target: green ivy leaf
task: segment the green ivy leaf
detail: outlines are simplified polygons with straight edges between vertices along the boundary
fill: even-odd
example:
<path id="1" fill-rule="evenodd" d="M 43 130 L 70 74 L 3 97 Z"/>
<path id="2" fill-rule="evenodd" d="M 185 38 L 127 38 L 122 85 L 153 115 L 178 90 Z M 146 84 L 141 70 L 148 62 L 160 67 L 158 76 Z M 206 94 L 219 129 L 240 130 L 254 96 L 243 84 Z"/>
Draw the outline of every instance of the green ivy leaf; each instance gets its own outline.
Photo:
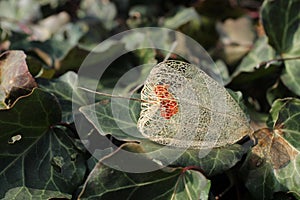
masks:
<path id="1" fill-rule="evenodd" d="M 168 28 L 175 29 L 176 29 L 192 20 L 199 20 L 200 18 L 200 17 L 196 11 L 193 7 L 189 8 L 182 8 L 175 13 L 177 14 L 169 18 L 165 19 L 163 26 Z"/>
<path id="2" fill-rule="evenodd" d="M 300 67 L 300 61 L 298 60 L 288 60 L 290 61 L 285 61 L 285 68 L 282 73 L 281 78 L 281 79 L 286 86 L 293 92 L 299 96 L 300 96 L 300 70 L 299 65 Z"/>
<path id="3" fill-rule="evenodd" d="M 196 199 L 208 199 L 210 186 L 210 181 L 205 178 L 200 172 L 192 170 L 187 170 L 184 174 L 179 177 L 177 183 L 177 187 L 175 191 L 175 195 L 173 195 L 174 199 L 178 200 L 183 199 L 191 199 L 189 200 Z"/>
<path id="4" fill-rule="evenodd" d="M 266 164 L 259 166 L 257 165 L 257 161 L 261 161 L 260 157 L 259 159 L 255 154 L 249 154 L 244 164 L 241 169 L 240 174 L 241 172 L 241 176 L 245 183 L 245 185 L 249 191 L 253 196 L 256 199 L 261 199 L 265 200 L 268 199 L 272 199 L 273 195 L 276 191 L 283 191 L 282 187 L 276 179 L 270 165 Z"/>
<path id="5" fill-rule="evenodd" d="M 117 98 L 117 99 L 112 98 L 111 101 L 107 99 L 104 99 L 97 103 L 80 107 L 79 111 L 83 113 L 83 115 L 87 118 L 90 123 L 94 125 L 94 126 L 101 135 L 106 135 L 111 134 L 116 138 L 120 140 L 131 141 L 135 141 L 142 137 L 140 133 L 137 129 L 137 122 L 140 110 L 140 102 L 136 101 L 130 101 L 125 99 L 121 99 Z M 115 112 L 111 109 L 113 108 Z"/>
<path id="6" fill-rule="evenodd" d="M 285 186 L 289 192 L 293 193 L 295 197 L 297 197 L 299 200 L 300 192 L 300 182 L 299 184 L 300 176 L 299 168 L 300 166 L 300 158 L 299 153 L 294 160 L 283 169 L 282 170 L 278 170 L 275 174 L 277 179 L 280 184 Z"/>
<path id="7" fill-rule="evenodd" d="M 31 200 L 31 199 L 38 200 L 50 199 L 55 198 L 53 199 L 59 198 L 66 199 L 64 198 L 70 199 L 71 197 L 71 195 L 64 194 L 60 192 L 53 191 L 41 189 L 36 189 L 25 187 L 17 187 L 8 190 L 4 198 L 1 199 L 6 200 L 12 200 L 10 199 L 19 200 L 24 200 L 22 199 Z"/>
<path id="8" fill-rule="evenodd" d="M 0 197 L 7 199 L 44 199 L 52 197 L 69 197 L 82 182 L 85 172 L 85 165 L 82 151 L 78 149 L 74 140 L 68 135 L 72 134 L 65 128 L 49 128 L 61 120 L 61 114 L 60 107 L 56 98 L 52 95 L 39 89 L 35 89 L 31 94 L 18 100 L 11 109 L 0 111 L 0 124 L 1 128 L 0 133 L 0 158 L 4 161 L 0 163 L 0 180 L 1 184 L 0 191 Z"/>
<path id="9" fill-rule="evenodd" d="M 16 0 L 13 0 L 9 1 L 1 1 L 0 4 L 0 18 L 5 18 L 3 19 L 5 20 L 1 19 L 1 28 L 11 30 L 20 31 L 20 27 L 18 23 L 16 23 L 16 21 L 20 21 L 27 22 L 38 19 L 39 18 L 41 14 L 40 9 L 41 5 L 38 4 L 36 0 L 32 1 L 26 1 L 24 2 Z"/>
<path id="10" fill-rule="evenodd" d="M 237 162 L 241 160 L 242 157 L 245 153 L 245 149 L 241 145 L 235 144 L 228 146 L 224 147 L 205 150 L 188 149 L 183 152 L 178 159 L 172 162 L 172 165 L 181 167 L 194 166 L 201 168 L 204 174 L 208 176 L 212 176 L 223 172 L 229 169 L 234 166 Z M 171 148 L 161 150 L 164 146 L 153 142 L 149 140 L 141 140 L 141 146 L 146 152 L 150 152 L 155 151 L 155 159 L 160 161 L 161 163 L 165 164 L 169 162 L 171 156 L 178 156 L 174 154 L 175 150 Z M 206 157 L 202 157 L 203 154 Z"/>
<path id="11" fill-rule="evenodd" d="M 256 66 L 259 64 L 264 62 L 275 58 L 275 50 L 269 45 L 268 44 L 267 37 L 261 37 L 256 41 L 252 50 L 245 56 L 240 64 L 237 68 L 232 76 L 235 77 L 241 73 L 244 72 L 253 72 L 256 70 Z"/>
<path id="12" fill-rule="evenodd" d="M 78 43 L 79 39 L 84 35 L 87 30 L 86 26 L 81 23 L 73 23 L 75 24 L 68 23 L 62 27 L 49 39 L 45 41 L 29 41 L 27 37 L 20 38 L 13 40 L 10 49 L 21 49 L 27 52 L 34 52 L 38 55 L 39 59 L 43 60 L 48 66 L 57 70 L 66 71 L 66 68 L 69 67 L 73 69 L 80 66 L 80 63 L 76 63 L 71 66 L 61 66 L 61 62 L 67 63 L 66 59 L 71 59 L 73 58 L 69 55 L 71 50 L 75 48 Z M 86 52 L 82 51 L 81 53 L 83 54 Z M 64 69 L 60 69 L 61 67 L 65 67 Z"/>
<path id="13" fill-rule="evenodd" d="M 125 199 L 139 199 L 143 196 L 143 199 L 191 199 L 189 200 L 198 199 L 208 199 L 208 194 L 210 187 L 210 181 L 205 178 L 200 172 L 192 170 L 177 168 L 164 168 L 160 170 L 144 173 L 128 173 L 121 171 L 119 171 L 104 165 L 101 160 L 93 169 L 85 183 L 82 191 L 79 197 L 81 199 L 116 199 L 120 198 Z M 103 161 L 104 163 L 109 162 L 109 159 L 113 159 L 119 151 L 116 151 Z M 141 162 L 146 162 L 153 165 L 155 163 L 145 157 L 141 157 Z M 127 147 L 134 148 L 138 144 L 126 144 Z"/>
<path id="14" fill-rule="evenodd" d="M 80 89 L 76 88 L 76 84 L 78 79 L 77 74 L 73 72 L 68 72 L 56 79 L 51 80 L 43 79 L 38 79 L 38 83 L 41 88 L 46 91 L 49 92 L 53 93 L 58 99 L 62 110 L 62 121 L 70 123 L 71 123 L 75 120 L 73 120 L 72 105 L 78 107 L 82 105 L 86 104 L 87 100 L 79 90 Z M 74 99 L 73 97 L 74 94 Z"/>
<path id="15" fill-rule="evenodd" d="M 81 2 L 80 6 L 79 15 L 81 17 L 85 17 L 96 18 L 101 21 L 101 22 L 105 27 L 108 31 L 114 28 L 117 24 L 114 20 L 117 14 L 117 9 L 114 3 L 112 2 L 106 2 L 94 0 L 88 0 L 90 1 L 85 1 Z"/>
<path id="16" fill-rule="evenodd" d="M 268 0 L 263 2 L 261 13 L 263 25 L 267 35 L 269 39 L 269 43 L 275 48 L 277 52 L 281 53 L 285 53 L 290 52 L 294 47 L 299 49 L 299 45 L 295 45 L 294 41 L 295 35 L 299 27 L 300 13 L 299 14 L 300 4 L 300 0 L 291 0 L 287 1 L 283 0 L 272 1 Z"/>
<path id="17" fill-rule="evenodd" d="M 1 162 L 0 167 L 0 180 L 1 182 L 0 197 L 4 197 L 4 199 L 41 199 L 39 200 L 62 197 L 70 198 L 72 193 L 78 188 L 84 179 L 86 169 L 84 155 L 80 150 L 75 147 L 74 139 L 67 135 L 71 133 L 65 128 L 61 128 L 57 127 L 43 132 L 36 133 L 36 136 L 28 137 L 24 134 L 20 141 L 17 141 L 9 147 L 6 148 L 6 152 L 1 152 L 0 157 L 7 162 Z"/>
<path id="18" fill-rule="evenodd" d="M 300 0 L 292 0 L 288 1 L 282 0 L 278 0 L 276 1 L 265 1 L 262 7 L 261 14 L 264 28 L 269 39 L 269 42 L 283 58 L 288 58 L 298 56 L 300 55 L 300 12 L 299 14 L 300 6 Z M 284 84 L 292 91 L 296 94 L 300 96 L 300 76 L 300 72 L 299 68 L 300 60 L 298 59 L 296 60 L 288 60 L 284 61 L 285 65 L 285 69 L 282 74 L 281 78 Z"/>
<path id="19" fill-rule="evenodd" d="M 18 187 L 26 187 L 47 190 L 66 192 L 71 193 L 75 189 L 73 185 L 79 184 L 84 173 L 82 164 L 78 166 L 82 161 L 80 156 L 77 150 L 73 148 L 71 139 L 67 136 L 66 131 L 59 129 L 55 129 L 49 130 L 50 126 L 60 121 L 61 117 L 60 107 L 55 96 L 52 95 L 39 89 L 34 89 L 30 95 L 18 99 L 11 109 L 0 111 L 0 157 L 2 161 L 0 164 L 0 180 L 1 184 L 0 191 L 0 196 L 4 197 L 5 193 L 10 189 Z M 60 169 L 53 165 L 58 165 L 61 164 Z M 42 192 L 35 195 L 42 195 Z"/>
<path id="20" fill-rule="evenodd" d="M 276 99 L 281 99 L 287 97 L 292 97 L 296 96 L 296 95 L 286 88 L 286 86 L 281 82 L 283 81 L 278 80 L 272 87 L 268 89 L 267 94 L 267 98 L 269 105 L 273 106 L 272 105 Z"/>
<path id="21" fill-rule="evenodd" d="M 1 138 L 0 142 L 1 142 L 0 148 L 2 152 L 5 150 L 5 147 L 11 147 L 6 143 L 13 134 L 23 134 L 23 137 L 28 136 L 29 141 L 33 140 L 30 138 L 38 133 L 46 131 L 50 126 L 60 121 L 61 119 L 61 114 L 60 107 L 55 96 L 52 95 L 39 89 L 34 89 L 32 93 L 26 96 L 19 98 L 12 107 L 12 108 L 0 111 L 0 124 L 1 128 L 0 133 Z"/>

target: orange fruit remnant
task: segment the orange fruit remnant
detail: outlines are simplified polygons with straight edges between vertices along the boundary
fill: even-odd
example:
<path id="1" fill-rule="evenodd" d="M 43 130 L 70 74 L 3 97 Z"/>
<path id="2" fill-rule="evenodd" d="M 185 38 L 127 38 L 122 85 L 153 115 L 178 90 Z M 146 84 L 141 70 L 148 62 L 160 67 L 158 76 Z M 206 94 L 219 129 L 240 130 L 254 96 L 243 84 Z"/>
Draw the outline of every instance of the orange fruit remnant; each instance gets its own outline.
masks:
<path id="1" fill-rule="evenodd" d="M 160 103 L 160 112 L 161 116 L 165 118 L 165 119 L 169 119 L 178 112 L 178 104 L 176 100 L 170 92 L 168 91 L 169 85 L 157 85 L 154 90 L 156 95 L 159 99 Z"/>

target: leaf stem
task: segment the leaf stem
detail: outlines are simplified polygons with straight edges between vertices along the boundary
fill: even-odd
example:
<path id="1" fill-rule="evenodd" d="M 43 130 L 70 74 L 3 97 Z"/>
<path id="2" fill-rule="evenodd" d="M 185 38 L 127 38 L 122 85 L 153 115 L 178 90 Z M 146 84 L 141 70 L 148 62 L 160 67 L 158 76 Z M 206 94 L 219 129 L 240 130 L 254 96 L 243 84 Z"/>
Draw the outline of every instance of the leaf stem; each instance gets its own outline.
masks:
<path id="1" fill-rule="evenodd" d="M 295 60 L 300 59 L 300 56 L 295 56 L 297 57 L 280 58 L 277 58 L 266 61 L 264 61 L 260 63 L 255 66 L 257 69 L 263 66 L 266 66 L 266 68 L 270 67 L 268 66 L 274 63 L 288 60 Z"/>
<path id="2" fill-rule="evenodd" d="M 142 102 L 147 103 L 154 103 L 152 102 L 151 102 L 144 100 L 136 98 L 127 97 L 114 95 L 109 94 L 95 91 L 85 88 L 81 87 L 76 87 L 83 90 L 89 92 L 97 94 L 104 96 L 115 98 L 119 98 L 131 100 Z"/>

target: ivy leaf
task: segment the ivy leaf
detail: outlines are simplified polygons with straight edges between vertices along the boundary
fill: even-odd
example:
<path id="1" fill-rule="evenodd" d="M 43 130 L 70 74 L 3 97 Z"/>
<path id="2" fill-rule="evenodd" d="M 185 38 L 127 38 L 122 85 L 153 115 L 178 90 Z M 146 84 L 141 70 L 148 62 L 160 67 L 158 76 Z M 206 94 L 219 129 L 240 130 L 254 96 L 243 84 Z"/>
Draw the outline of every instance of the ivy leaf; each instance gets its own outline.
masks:
<path id="1" fill-rule="evenodd" d="M 267 98 L 269 105 L 272 105 L 275 100 L 287 97 L 292 97 L 297 96 L 289 90 L 287 88 L 282 82 L 283 81 L 278 80 L 272 87 L 268 89 L 267 94 Z"/>
<path id="2" fill-rule="evenodd" d="M 66 199 L 70 199 L 71 195 L 63 194 L 59 192 L 41 189 L 35 189 L 24 187 L 17 187 L 8 190 L 4 198 L 1 199 L 6 200 L 10 200 L 12 199 L 17 200 L 26 199 L 30 200 L 32 199 L 36 200 L 53 199 L 51 198 L 57 199 L 61 199 L 59 198 Z"/>
<path id="3" fill-rule="evenodd" d="M 280 76 L 281 70 L 279 66 L 275 65 L 256 67 L 262 63 L 269 60 L 274 59 L 275 55 L 275 51 L 267 42 L 267 37 L 260 37 L 255 43 L 253 48 L 243 59 L 241 63 L 234 72 L 232 76 L 232 80 L 228 87 L 241 90 L 245 94 L 250 93 L 254 93 L 250 96 L 258 96 L 256 91 L 259 89 L 254 87 L 259 87 L 260 92 L 261 91 L 265 90 L 270 87 L 276 78 Z M 257 86 L 257 81 L 262 83 Z"/>
<path id="4" fill-rule="evenodd" d="M 39 41 L 46 41 L 46 40 L 51 38 L 51 36 L 57 32 L 63 27 L 70 21 L 70 17 L 67 12 L 64 12 L 64 11 L 57 14 L 52 15 L 46 18 L 39 21 L 38 24 L 36 24 L 31 27 L 32 31 L 32 37 Z"/>
<path id="5" fill-rule="evenodd" d="M 175 13 L 177 14 L 169 18 L 165 19 L 163 26 L 172 29 L 176 29 L 185 24 L 193 20 L 200 20 L 200 17 L 196 11 L 193 7 L 189 8 L 182 8 Z"/>
<path id="6" fill-rule="evenodd" d="M 2 161 L 0 164 L 0 179 L 1 183 L 0 192 L 0 198 L 13 199 L 43 199 L 53 197 L 69 197 L 80 184 L 83 179 L 85 171 L 85 166 L 82 152 L 78 149 L 70 135 L 70 131 L 65 128 L 49 128 L 61 120 L 61 115 L 60 107 L 55 96 L 52 95 L 39 89 L 34 89 L 30 95 L 18 99 L 11 109 L 0 111 L 0 158 Z"/>
<path id="7" fill-rule="evenodd" d="M 27 52 L 32 52 L 36 54 L 38 58 L 44 62 L 48 67 L 53 68 L 58 71 L 62 73 L 62 72 L 67 71 L 67 68 L 75 69 L 79 67 L 81 63 L 76 63 L 70 66 L 61 66 L 63 62 L 63 64 L 67 63 L 67 59 L 73 59 L 71 53 L 75 53 L 83 55 L 87 52 L 81 51 L 83 52 L 69 52 L 75 48 L 78 43 L 79 39 L 84 35 L 87 30 L 86 26 L 81 23 L 68 23 L 63 26 L 49 39 L 43 42 L 39 41 L 31 41 L 26 38 L 19 38 L 13 41 L 10 48 L 13 49 L 22 49 Z M 77 51 L 79 49 L 74 49 Z"/>
<path id="8" fill-rule="evenodd" d="M 113 21 L 117 14 L 117 9 L 114 3 L 110 2 L 105 2 L 93 0 L 91 0 L 87 1 L 81 2 L 80 6 L 80 10 L 79 15 L 82 17 L 91 17 L 96 18 L 101 21 L 101 22 L 105 27 L 108 30 L 110 30 L 116 26 L 118 24 L 117 23 Z"/>
<path id="9" fill-rule="evenodd" d="M 274 59 L 275 55 L 275 50 L 269 45 L 268 44 L 267 37 L 261 37 L 256 41 L 252 50 L 245 56 L 240 64 L 237 68 L 232 76 L 235 77 L 241 73 L 246 72 L 254 72 L 256 69 L 257 71 L 256 66 L 261 63 L 268 60 Z"/>
<path id="10" fill-rule="evenodd" d="M 275 48 L 277 52 L 282 53 L 287 53 L 292 51 L 296 48 L 299 49 L 299 41 L 295 40 L 300 38 L 297 37 L 299 25 L 300 15 L 299 11 L 300 7 L 300 0 L 293 0 L 287 1 L 283 0 L 271 1 L 268 0 L 263 2 L 261 13 L 263 25 L 266 33 L 269 39 L 269 43 Z"/>
<path id="11" fill-rule="evenodd" d="M 61 119 L 60 113 L 61 113 L 59 105 L 56 98 L 52 95 L 39 89 L 34 89 L 32 93 L 26 96 L 19 98 L 12 107 L 12 108 L 0 111 L 0 120 L 1 132 L 0 130 L 1 138 L 1 145 L 0 150 L 4 151 L 6 147 L 11 147 L 6 143 L 13 134 L 20 134 L 19 132 L 24 135 L 28 134 L 29 138 L 27 138 L 31 141 L 30 137 L 35 136 L 37 132 L 41 132 L 45 131 L 52 125 L 60 121 Z M 34 114 L 31 113 L 34 111 Z"/>
<path id="12" fill-rule="evenodd" d="M 137 129 L 137 122 L 140 110 L 140 102 L 136 101 L 130 101 L 126 99 L 116 99 L 112 98 L 111 101 L 107 99 L 103 99 L 97 103 L 80 107 L 79 110 L 96 129 L 101 135 L 106 135 L 110 134 L 116 138 L 120 140 L 131 141 L 135 141 L 140 138 L 144 138 Z"/>
<path id="13" fill-rule="evenodd" d="M 294 147 L 298 150 L 300 150 L 300 141 L 299 143 L 300 135 L 300 126 L 299 128 L 298 123 L 300 120 L 300 100 L 296 98 L 288 98 L 284 99 L 280 99 L 275 101 L 272 107 L 270 114 L 270 116 L 267 122 L 268 126 L 273 129 L 278 131 L 283 137 L 285 139 Z"/>
<path id="14" fill-rule="evenodd" d="M 262 162 L 262 159 L 257 156 L 254 154 L 249 154 L 247 157 L 245 162 L 240 171 L 241 176 L 245 183 L 245 185 L 249 191 L 253 196 L 256 199 L 261 199 L 265 200 L 268 199 L 272 199 L 273 196 L 276 191 L 282 191 L 281 187 L 279 183 L 276 179 L 272 170 L 272 169 L 269 164 L 257 165 Z"/>
<path id="15" fill-rule="evenodd" d="M 259 106 L 263 109 L 268 105 L 267 99 L 265 94 L 272 85 L 277 81 L 280 76 L 282 72 L 282 68 L 279 63 L 275 62 L 267 63 L 269 61 L 275 58 L 276 53 L 274 49 L 267 43 L 267 37 L 260 37 L 255 43 L 253 48 L 244 58 L 233 74 L 231 82 L 226 86 L 234 90 L 240 90 L 245 97 L 250 96 L 253 100 L 257 102 Z M 261 84 L 256 84 L 259 82 Z"/>
<path id="16" fill-rule="evenodd" d="M 1 1 L 0 4 L 0 18 L 5 18 L 1 20 L 1 28 L 4 29 L 9 30 L 20 31 L 20 27 L 18 23 L 15 22 L 18 21 L 22 23 L 24 23 L 25 27 L 28 26 L 28 22 L 35 20 L 39 18 L 41 14 L 40 5 L 34 0 L 27 0 L 21 1 L 13 0 L 11 1 Z"/>
<path id="17" fill-rule="evenodd" d="M 29 71 L 25 60 L 26 56 L 23 51 L 8 51 L 0 55 L 0 87 L 1 85 L 0 94 L 0 108 L 6 108 L 14 102 L 17 97 L 27 94 L 37 85 L 34 79 L 31 75 Z M 7 99 L 10 101 L 7 103 Z"/>
<path id="18" fill-rule="evenodd" d="M 118 150 L 104 160 L 100 160 L 89 175 L 85 183 L 82 191 L 79 197 L 81 199 L 116 199 L 122 197 L 122 199 L 140 199 L 142 195 L 144 199 L 191 199 L 207 199 L 210 186 L 210 181 L 205 178 L 200 172 L 192 170 L 179 168 L 164 168 L 160 170 L 144 173 L 128 173 L 121 171 L 119 171 L 104 165 L 102 162 L 105 163 L 117 156 Z M 145 157 L 141 157 L 141 162 L 148 163 L 152 166 L 157 164 Z M 137 144 L 127 144 L 122 147 L 136 149 Z"/>
<path id="19" fill-rule="evenodd" d="M 300 12 L 299 14 L 300 7 L 300 0 L 292 0 L 288 1 L 282 0 L 277 1 L 265 1 L 262 7 L 261 14 L 264 28 L 269 39 L 269 42 L 283 58 L 289 58 L 299 56 L 300 52 Z M 297 95 L 300 95 L 300 89 L 299 91 L 300 83 L 300 71 L 298 67 L 300 63 L 300 59 L 296 59 L 292 60 L 288 60 L 284 61 L 285 68 L 282 74 L 281 79 L 286 86 Z"/>
<path id="20" fill-rule="evenodd" d="M 5 199 L 40 199 L 40 200 L 60 197 L 71 198 L 71 194 L 79 187 L 84 179 L 84 175 L 86 170 L 84 155 L 81 151 L 76 148 L 73 139 L 68 136 L 69 132 L 66 128 L 57 127 L 41 133 L 35 137 L 32 137 L 33 142 L 30 142 L 30 146 L 24 147 L 22 145 L 26 139 L 26 135 L 13 146 L 18 146 L 18 150 L 23 151 L 13 154 L 8 152 L 0 154 L 0 158 L 8 161 L 4 163 L 1 163 L 0 176 L 1 183 L 0 196 Z M 11 152 L 14 149 L 10 148 Z"/>
<path id="21" fill-rule="evenodd" d="M 194 166 L 201 168 L 202 172 L 207 176 L 212 176 L 223 172 L 229 169 L 234 166 L 237 162 L 241 160 L 242 157 L 245 153 L 245 149 L 243 146 L 236 144 L 224 147 L 205 150 L 188 149 L 183 152 L 178 152 L 183 154 L 171 163 L 172 165 L 181 167 Z M 154 159 L 165 165 L 167 164 L 172 156 L 176 156 L 176 149 L 172 148 L 168 148 L 166 151 L 166 148 L 162 149 L 164 146 L 153 142 L 149 140 L 141 140 L 141 145 L 144 150 L 150 154 L 148 155 L 153 155 Z M 150 153 L 153 151 L 154 155 Z M 201 155 L 205 155 L 204 157 Z"/>
<path id="22" fill-rule="evenodd" d="M 247 178 L 246 184 L 250 191 L 254 192 L 254 195 L 261 199 L 268 199 L 272 198 L 273 194 L 278 191 L 289 191 L 299 195 L 300 193 L 300 184 L 298 180 L 300 179 L 299 166 L 300 159 L 299 152 L 300 145 L 299 140 L 300 130 L 298 124 L 300 117 L 300 99 L 288 98 L 286 99 L 282 99 L 276 100 L 272 106 L 267 124 L 268 124 L 269 128 L 262 129 L 255 132 L 253 136 L 257 141 L 257 145 L 253 147 L 243 168 L 243 172 L 247 175 L 243 175 Z M 257 190 L 261 190 L 262 192 L 258 194 Z M 254 176 L 259 178 L 254 179 Z"/>
<path id="23" fill-rule="evenodd" d="M 285 68 L 282 73 L 281 78 L 282 82 L 293 92 L 299 96 L 300 96 L 300 89 L 299 91 L 300 85 L 300 68 L 299 70 L 300 61 L 298 60 L 288 60 L 290 61 L 285 61 Z"/>
<path id="24" fill-rule="evenodd" d="M 75 87 L 78 79 L 77 74 L 74 72 L 68 72 L 56 79 L 51 80 L 43 79 L 38 79 L 38 83 L 41 88 L 46 91 L 49 92 L 53 93 L 58 99 L 62 110 L 62 121 L 66 122 L 71 123 L 75 120 L 73 120 L 72 105 L 77 106 L 81 105 L 86 104 L 87 100 L 80 92 L 79 94 L 78 88 Z"/>

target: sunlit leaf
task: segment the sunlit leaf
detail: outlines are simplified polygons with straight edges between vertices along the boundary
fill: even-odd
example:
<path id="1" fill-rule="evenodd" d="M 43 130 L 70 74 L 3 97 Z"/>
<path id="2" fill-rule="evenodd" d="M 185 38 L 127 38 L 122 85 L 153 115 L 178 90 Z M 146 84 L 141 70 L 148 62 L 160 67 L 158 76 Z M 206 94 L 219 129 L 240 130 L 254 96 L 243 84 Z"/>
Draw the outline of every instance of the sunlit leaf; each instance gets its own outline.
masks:
<path id="1" fill-rule="evenodd" d="M 274 49 L 270 46 L 268 45 L 267 40 L 269 38 L 265 37 L 261 37 L 256 41 L 252 50 L 245 56 L 240 64 L 236 70 L 235 69 L 234 77 L 243 72 L 253 72 L 259 68 L 260 67 L 266 67 L 264 66 L 260 66 L 258 65 L 264 62 L 275 58 L 275 54 L 276 56 Z"/>
<path id="2" fill-rule="evenodd" d="M 99 19 L 102 24 L 104 24 L 105 28 L 109 30 L 111 30 L 115 25 L 116 27 L 116 22 L 114 22 L 114 18 L 115 18 L 117 14 L 117 10 L 115 4 L 112 2 L 101 1 L 91 0 L 85 0 L 87 1 L 82 1 L 80 5 L 79 15 L 82 17 L 93 17 Z"/>
<path id="3" fill-rule="evenodd" d="M 183 25 L 195 19 L 199 19 L 200 17 L 197 12 L 196 12 L 194 8 L 190 7 L 192 8 L 182 8 L 175 13 L 177 14 L 169 18 L 165 19 L 163 26 L 167 27 L 168 28 L 174 29 L 178 28 Z"/>
<path id="4" fill-rule="evenodd" d="M 299 150 L 300 150 L 300 144 L 299 140 L 300 136 L 300 126 L 299 128 L 298 123 L 300 120 L 300 100 L 295 98 L 285 98 L 287 99 L 282 99 L 276 100 L 272 106 L 271 112 L 270 115 L 268 122 L 269 127 L 279 131 L 279 133 L 282 134 L 283 138 L 287 140 L 292 146 Z"/>
<path id="5" fill-rule="evenodd" d="M 28 22 L 32 20 L 36 20 L 40 18 L 41 14 L 40 10 L 40 6 L 37 2 L 39 1 L 33 0 L 11 0 L 9 1 L 0 1 L 0 18 L 5 19 L 0 21 L 0 26 L 8 30 L 21 31 L 20 24 L 16 23 L 19 21 L 24 23 L 23 26 L 24 29 L 28 28 Z"/>
<path id="6" fill-rule="evenodd" d="M 300 64 L 300 60 L 288 60 L 290 61 L 285 61 L 285 68 L 281 76 L 281 79 L 286 86 L 292 91 L 299 96 L 300 96 L 300 67 L 299 69 Z M 298 55 L 300 55 L 299 53 Z M 299 29 L 300 31 L 300 28 Z"/>
<path id="7" fill-rule="evenodd" d="M 54 68 L 57 70 L 65 66 L 60 66 L 60 62 L 64 60 L 68 54 L 77 44 L 79 40 L 84 34 L 87 31 L 85 25 L 81 23 L 69 23 L 59 28 L 59 29 L 51 38 L 43 42 L 34 40 L 32 41 L 27 38 L 28 37 L 20 38 L 17 40 L 12 41 L 11 49 L 21 49 L 27 52 L 31 52 L 32 51 L 36 53 L 39 57 L 46 64 L 50 67 Z M 75 65 L 79 68 L 80 63 Z M 72 67 L 73 70 L 76 67 Z M 68 69 L 64 69 L 65 71 Z"/>
<path id="8" fill-rule="evenodd" d="M 51 38 L 53 34 L 54 34 L 57 32 L 70 21 L 70 16 L 65 12 L 61 12 L 56 15 L 52 15 L 42 20 L 40 20 L 38 24 L 31 27 L 33 31 L 32 36 L 35 40 L 44 41 Z"/>

